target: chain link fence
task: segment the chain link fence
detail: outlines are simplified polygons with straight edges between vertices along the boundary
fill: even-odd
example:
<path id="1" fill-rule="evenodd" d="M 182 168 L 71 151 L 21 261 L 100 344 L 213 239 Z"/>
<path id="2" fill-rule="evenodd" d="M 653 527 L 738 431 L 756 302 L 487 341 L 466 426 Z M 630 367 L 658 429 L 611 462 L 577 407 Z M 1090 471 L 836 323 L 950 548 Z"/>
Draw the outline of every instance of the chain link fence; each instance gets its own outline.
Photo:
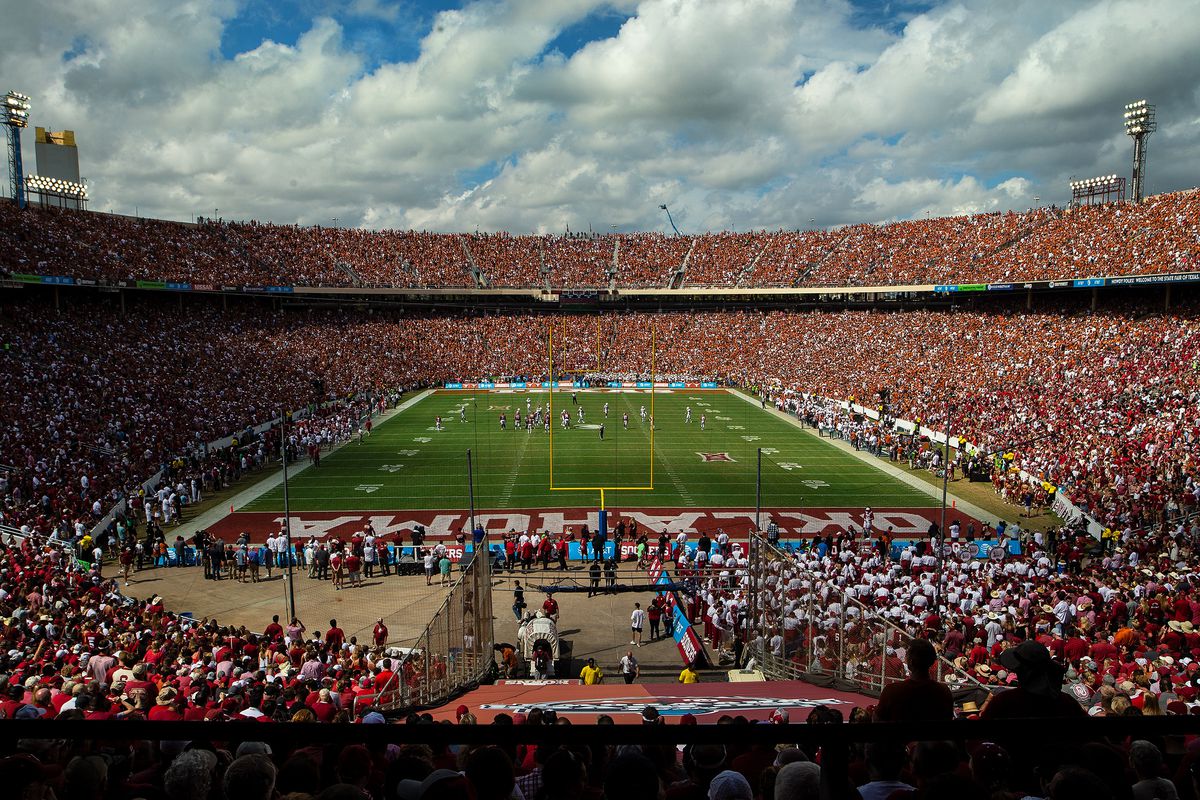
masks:
<path id="1" fill-rule="evenodd" d="M 442 704 L 478 684 L 494 671 L 494 647 L 491 569 L 488 544 L 485 539 L 462 565 L 457 581 L 452 585 L 446 598 L 414 645 L 409 648 L 392 648 L 388 652 L 393 658 L 394 678 L 375 694 L 362 696 L 357 701 L 385 711 L 396 711 Z"/>

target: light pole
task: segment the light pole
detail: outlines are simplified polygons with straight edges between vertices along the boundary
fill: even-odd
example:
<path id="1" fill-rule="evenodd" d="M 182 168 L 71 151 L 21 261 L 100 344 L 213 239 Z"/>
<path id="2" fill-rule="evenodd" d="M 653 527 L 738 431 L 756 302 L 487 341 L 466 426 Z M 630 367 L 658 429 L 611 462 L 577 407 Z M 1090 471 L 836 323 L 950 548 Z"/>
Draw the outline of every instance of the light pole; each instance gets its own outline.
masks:
<path id="1" fill-rule="evenodd" d="M 20 130 L 27 127 L 30 99 L 27 95 L 14 91 L 10 91 L 3 97 L 3 117 L 0 121 L 7 129 L 8 152 L 11 194 L 19 209 L 25 209 L 26 203 L 20 137 Z"/>
<path id="2" fill-rule="evenodd" d="M 668 207 L 666 204 L 660 204 L 660 209 L 665 211 L 667 215 L 670 224 L 674 231 L 677 236 L 681 236 L 682 235 L 679 230 L 676 226 L 674 222 Z"/>
<path id="3" fill-rule="evenodd" d="M 940 513 L 940 525 L 938 539 L 936 543 L 937 550 L 938 566 L 937 582 L 935 588 L 937 614 L 942 615 L 943 586 L 945 574 L 945 534 L 950 458 L 950 443 L 952 423 L 952 417 L 957 407 L 952 401 L 947 401 L 947 416 L 945 428 L 945 444 L 943 464 L 943 488 Z"/>
<path id="4" fill-rule="evenodd" d="M 287 409 L 281 409 L 280 432 L 283 481 L 284 527 L 287 567 L 285 578 L 287 585 L 288 592 L 285 598 L 288 606 L 287 613 L 290 620 L 297 617 L 294 588 L 292 543 L 290 525 L 290 511 L 288 491 L 287 447 Z"/>
<path id="5" fill-rule="evenodd" d="M 1143 197 L 1147 139 L 1157 128 L 1155 106 L 1147 104 L 1147 100 L 1143 99 L 1126 105 L 1124 116 L 1125 133 L 1134 139 L 1132 186 L 1132 200 L 1136 203 L 1141 201 Z"/>

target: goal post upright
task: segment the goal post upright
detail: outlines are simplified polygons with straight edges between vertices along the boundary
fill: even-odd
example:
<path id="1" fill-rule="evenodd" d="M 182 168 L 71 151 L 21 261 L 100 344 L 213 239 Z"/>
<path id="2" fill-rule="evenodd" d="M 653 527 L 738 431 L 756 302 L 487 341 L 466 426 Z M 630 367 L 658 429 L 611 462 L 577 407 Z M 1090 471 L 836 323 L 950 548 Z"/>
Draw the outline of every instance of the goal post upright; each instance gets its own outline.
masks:
<path id="1" fill-rule="evenodd" d="M 555 379 L 553 361 L 553 321 L 548 328 L 548 335 L 547 342 L 549 381 L 548 420 L 550 425 L 549 434 L 549 491 L 555 491 L 554 480 L 553 432 L 555 422 L 554 417 L 553 400 Z"/>
<path id="2" fill-rule="evenodd" d="M 554 470 L 554 409 L 553 400 L 558 381 L 554 365 L 553 332 L 554 324 L 551 320 L 547 330 L 547 356 L 549 376 L 548 385 L 549 398 L 548 405 L 551 424 L 549 438 L 549 491 L 553 491 L 599 492 L 598 529 L 607 540 L 607 511 L 606 492 L 623 491 L 652 491 L 654 487 L 654 426 L 650 428 L 648 454 L 649 460 L 648 485 L 556 485 Z M 656 362 L 656 329 L 651 325 L 650 380 L 650 418 L 654 413 L 654 385 Z M 597 318 L 596 331 L 596 368 L 593 374 L 598 376 L 602 373 L 601 342 L 602 333 L 601 321 Z"/>
<path id="3" fill-rule="evenodd" d="M 655 429 L 654 418 L 655 392 L 655 368 L 656 346 L 656 328 L 651 324 L 650 381 L 650 418 L 651 422 L 650 431 L 650 485 L 653 489 L 654 481 L 654 443 Z"/>

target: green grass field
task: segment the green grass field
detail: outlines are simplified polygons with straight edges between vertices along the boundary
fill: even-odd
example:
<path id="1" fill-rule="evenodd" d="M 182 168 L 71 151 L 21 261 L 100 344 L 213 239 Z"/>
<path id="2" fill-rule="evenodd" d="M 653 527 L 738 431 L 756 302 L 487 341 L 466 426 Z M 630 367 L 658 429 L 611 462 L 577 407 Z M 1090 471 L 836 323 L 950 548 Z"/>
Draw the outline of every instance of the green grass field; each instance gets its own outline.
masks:
<path id="1" fill-rule="evenodd" d="M 526 398 L 540 404 L 548 400 L 546 392 L 438 392 L 380 424 L 362 445 L 354 441 L 322 459 L 320 469 L 306 469 L 288 481 L 292 511 L 389 510 L 466 508 L 468 504 L 467 449 L 472 451 L 476 509 L 521 509 L 597 506 L 600 487 L 606 487 L 607 505 L 650 508 L 747 508 L 755 505 L 756 448 L 763 447 L 763 507 L 929 507 L 930 498 L 736 395 L 720 391 L 656 390 L 653 397 L 655 424 L 652 457 L 650 429 L 640 421 L 639 406 L 652 404 L 649 392 L 579 392 L 588 427 L 579 427 L 569 390 L 554 393 L 553 437 L 540 430 L 513 430 L 514 411 L 526 412 Z M 239 511 L 279 511 L 282 507 L 282 488 L 275 488 Z M 553 443 L 553 485 L 560 487 L 596 487 L 581 491 L 551 491 L 551 439 Z M 561 430 L 557 415 L 565 408 L 572 413 L 572 428 Z M 611 488 L 650 486 L 653 466 L 653 489 L 620 492 Z M 700 454 L 725 454 L 730 460 L 708 460 Z M 508 415 L 508 431 L 499 429 L 499 414 Z M 435 416 L 441 415 L 444 431 L 433 431 Z M 685 424 L 685 408 L 692 407 L 692 423 Z M 607 423 L 603 442 L 595 426 Z M 623 430 L 621 417 L 629 413 L 629 430 Z M 460 421 L 460 407 L 466 404 L 467 422 Z M 606 421 L 602 411 L 605 401 L 611 407 Z M 702 412 L 707 418 L 704 432 L 699 427 Z"/>

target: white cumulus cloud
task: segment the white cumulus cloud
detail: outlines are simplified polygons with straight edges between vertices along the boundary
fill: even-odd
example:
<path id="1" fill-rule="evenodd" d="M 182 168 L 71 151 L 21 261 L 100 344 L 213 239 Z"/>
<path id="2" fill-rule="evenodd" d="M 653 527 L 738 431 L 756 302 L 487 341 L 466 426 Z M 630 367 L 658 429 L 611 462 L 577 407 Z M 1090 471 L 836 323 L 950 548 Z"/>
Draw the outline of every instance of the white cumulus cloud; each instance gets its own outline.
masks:
<path id="1" fill-rule="evenodd" d="M 684 231 L 794 227 L 1028 207 L 1036 197 L 1064 203 L 1068 177 L 1128 172 L 1129 144 L 1120 127 L 1122 103 L 1143 96 L 1157 104 L 1161 129 L 1151 142 L 1150 190 L 1165 191 L 1200 184 L 1200 58 L 1200 2 L 1190 0 L 953 1 L 892 18 L 845 0 L 483 0 L 434 15 L 407 58 L 378 60 L 380 28 L 367 48 L 358 39 L 364 26 L 413 19 L 409 4 L 384 0 L 351 0 L 300 22 L 301 34 L 283 42 L 266 35 L 230 54 L 224 35 L 247 9 L 236 2 L 145 0 L 135 15 L 119 0 L 46 0 L 9 5 L 0 32 L 0 76 L 34 97 L 33 124 L 75 129 L 96 208 L 184 219 L 218 209 L 225 217 L 425 229 L 541 231 L 666 228 L 659 204 L 667 203 Z M 617 14 L 624 21 L 608 35 L 568 47 L 560 35 L 586 33 L 595 20 Z"/>

